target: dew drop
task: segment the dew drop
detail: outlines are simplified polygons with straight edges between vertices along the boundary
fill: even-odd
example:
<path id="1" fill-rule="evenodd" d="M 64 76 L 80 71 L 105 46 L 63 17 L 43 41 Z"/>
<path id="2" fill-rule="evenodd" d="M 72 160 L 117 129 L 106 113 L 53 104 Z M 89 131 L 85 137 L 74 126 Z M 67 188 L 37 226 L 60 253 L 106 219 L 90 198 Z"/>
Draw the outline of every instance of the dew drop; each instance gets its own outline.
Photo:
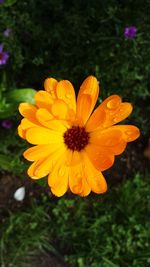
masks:
<path id="1" fill-rule="evenodd" d="M 71 94 L 66 94 L 66 96 L 65 94 L 66 98 L 70 99 L 71 98 Z"/>
<path id="2" fill-rule="evenodd" d="M 112 119 L 114 123 L 117 123 L 119 121 L 119 117 L 117 116 Z"/>
<path id="3" fill-rule="evenodd" d="M 115 110 L 120 104 L 120 100 L 119 102 L 118 99 L 113 99 L 109 101 L 108 100 L 107 107 L 107 108 L 111 110 Z"/>
<path id="4" fill-rule="evenodd" d="M 60 168 L 58 172 L 59 176 L 63 176 L 65 173 L 65 169 L 61 167 Z"/>
<path id="5" fill-rule="evenodd" d="M 132 139 L 133 132 L 131 131 L 125 131 L 125 133 L 127 136 L 127 141 L 131 141 Z"/>
<path id="6" fill-rule="evenodd" d="M 125 131 L 125 135 L 126 133 L 129 137 L 130 136 L 132 135 L 132 131 Z"/>

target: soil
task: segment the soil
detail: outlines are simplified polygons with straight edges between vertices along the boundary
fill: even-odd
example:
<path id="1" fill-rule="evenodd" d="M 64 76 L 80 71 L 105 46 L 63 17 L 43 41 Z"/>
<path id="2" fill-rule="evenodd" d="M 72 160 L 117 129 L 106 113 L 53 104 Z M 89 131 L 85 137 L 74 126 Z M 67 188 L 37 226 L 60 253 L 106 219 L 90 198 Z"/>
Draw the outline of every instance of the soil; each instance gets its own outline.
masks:
<path id="1" fill-rule="evenodd" d="M 0 177 L 0 219 L 1 223 L 9 214 L 9 211 L 18 210 L 23 210 L 30 206 L 31 197 L 38 199 L 42 193 L 46 192 L 48 193 L 50 189 L 43 187 L 39 186 L 36 182 L 32 180 L 27 177 L 23 180 L 9 173 L 1 172 Z M 129 144 L 128 145 L 125 152 L 120 156 L 116 157 L 116 161 L 112 168 L 104 172 L 104 175 L 109 184 L 113 185 L 121 182 L 125 179 L 132 179 L 134 173 L 138 173 L 145 174 L 150 172 L 150 159 L 147 155 L 147 150 L 149 150 L 149 142 L 148 138 L 141 138 L 137 141 Z M 38 267 L 67 267 L 66 263 L 63 263 L 61 259 L 59 259 L 53 255 L 48 253 L 45 253 L 40 256 L 38 254 L 38 262 L 33 260 L 32 266 Z M 13 196 L 15 191 L 21 186 L 25 186 L 26 196 L 24 200 L 20 202 L 15 200 Z"/>

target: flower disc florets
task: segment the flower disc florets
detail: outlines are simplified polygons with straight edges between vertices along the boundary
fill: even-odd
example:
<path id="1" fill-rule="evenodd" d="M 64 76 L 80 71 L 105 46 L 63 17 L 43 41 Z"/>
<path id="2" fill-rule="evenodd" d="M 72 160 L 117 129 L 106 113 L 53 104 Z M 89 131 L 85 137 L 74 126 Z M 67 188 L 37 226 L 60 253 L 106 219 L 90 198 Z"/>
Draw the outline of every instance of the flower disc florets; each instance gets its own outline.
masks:
<path id="1" fill-rule="evenodd" d="M 73 127 L 69 129 L 64 133 L 64 141 L 68 148 L 74 151 L 77 150 L 75 151 L 80 151 L 88 144 L 89 140 L 89 133 L 87 132 L 86 131 L 84 127 L 75 126 L 71 126 Z"/>

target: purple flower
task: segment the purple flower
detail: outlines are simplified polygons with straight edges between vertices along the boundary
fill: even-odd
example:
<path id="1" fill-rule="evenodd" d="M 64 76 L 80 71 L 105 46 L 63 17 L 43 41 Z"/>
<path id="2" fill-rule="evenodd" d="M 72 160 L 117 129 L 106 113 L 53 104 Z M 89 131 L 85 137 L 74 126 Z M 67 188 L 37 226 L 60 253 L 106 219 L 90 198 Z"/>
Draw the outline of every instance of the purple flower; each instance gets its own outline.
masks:
<path id="1" fill-rule="evenodd" d="M 128 26 L 130 27 L 126 27 L 124 30 L 124 37 L 127 39 L 132 39 L 136 37 L 137 32 L 137 28 L 134 26 Z"/>
<path id="2" fill-rule="evenodd" d="M 5 65 L 7 62 L 9 58 L 9 53 L 4 51 L 3 50 L 3 44 L 1 44 L 0 47 L 0 65 Z"/>
<path id="3" fill-rule="evenodd" d="M 0 4 L 2 4 L 4 1 L 5 0 L 0 0 Z"/>
<path id="4" fill-rule="evenodd" d="M 2 127 L 6 129 L 11 129 L 13 125 L 12 121 L 11 121 L 7 119 L 8 120 L 3 120 L 1 124 Z"/>
<path id="5" fill-rule="evenodd" d="M 7 28 L 3 33 L 3 34 L 5 37 L 9 37 L 11 34 L 12 33 L 12 29 L 11 28 Z"/>

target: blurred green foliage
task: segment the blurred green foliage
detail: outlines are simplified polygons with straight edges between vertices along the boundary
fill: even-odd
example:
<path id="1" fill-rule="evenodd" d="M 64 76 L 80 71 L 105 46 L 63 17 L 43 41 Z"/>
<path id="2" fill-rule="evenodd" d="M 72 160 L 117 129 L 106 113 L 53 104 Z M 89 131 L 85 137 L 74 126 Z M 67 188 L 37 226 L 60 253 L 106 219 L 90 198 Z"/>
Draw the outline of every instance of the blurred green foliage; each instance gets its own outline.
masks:
<path id="1" fill-rule="evenodd" d="M 32 256 L 40 254 L 44 249 L 53 253 L 58 257 L 61 256 L 74 267 L 126 267 L 130 266 L 135 267 L 148 267 L 150 263 L 149 243 L 150 231 L 150 224 L 148 220 L 148 214 L 150 213 L 149 196 L 149 176 L 143 177 L 137 174 L 134 179 L 127 181 L 118 188 L 111 188 L 109 194 L 98 196 L 90 196 L 87 198 L 76 197 L 71 199 L 69 195 L 59 199 L 50 199 L 45 195 L 35 202 L 35 200 L 31 208 L 13 213 L 3 222 L 1 229 L 1 265 L 4 266 L 17 266 L 32 266 Z M 31 264 L 27 265 L 27 258 Z"/>
<path id="2" fill-rule="evenodd" d="M 132 1 L 108 0 L 104 1 L 78 0 L 74 1 L 62 0 L 50 0 L 44 1 L 36 0 L 16 1 L 5 0 L 5 2 L 0 8 L 0 16 L 1 30 L 0 37 L 11 56 L 9 62 L 5 68 L 8 80 L 8 90 L 12 88 L 12 85 L 19 87 L 30 87 L 39 89 L 41 86 L 45 77 L 49 76 L 53 76 L 59 79 L 70 79 L 74 84 L 78 88 L 85 76 L 92 74 L 96 75 L 101 84 L 101 97 L 103 98 L 113 93 L 119 94 L 126 100 L 132 102 L 135 106 L 135 113 L 132 118 L 137 124 L 141 125 L 143 132 L 147 133 L 148 129 L 147 123 L 148 112 L 149 110 L 146 105 L 150 96 L 149 86 L 150 64 L 149 56 L 150 54 L 150 36 L 149 13 L 150 4 L 148 0 L 144 2 L 138 0 Z M 135 25 L 138 30 L 137 37 L 131 41 L 124 38 L 124 28 L 131 25 Z M 4 36 L 3 31 L 7 28 L 12 28 L 12 33 L 9 38 Z"/>

